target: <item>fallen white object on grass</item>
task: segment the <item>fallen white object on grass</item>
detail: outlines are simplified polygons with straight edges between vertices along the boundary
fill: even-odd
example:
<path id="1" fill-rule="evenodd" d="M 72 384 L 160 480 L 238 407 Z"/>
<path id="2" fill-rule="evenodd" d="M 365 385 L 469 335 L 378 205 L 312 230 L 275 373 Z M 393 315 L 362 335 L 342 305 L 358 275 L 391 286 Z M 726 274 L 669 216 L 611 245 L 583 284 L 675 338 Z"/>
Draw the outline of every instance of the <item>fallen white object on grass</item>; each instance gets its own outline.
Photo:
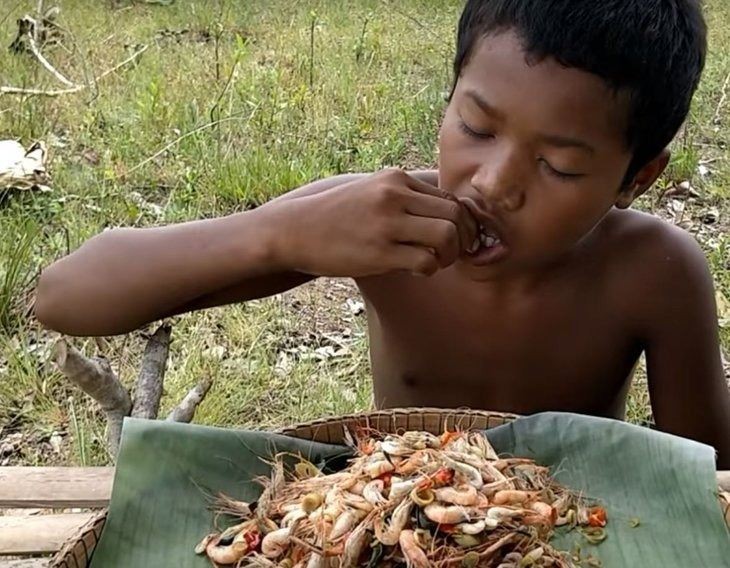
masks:
<path id="1" fill-rule="evenodd" d="M 43 191 L 50 191 L 50 179 L 45 166 L 47 153 L 45 144 L 40 141 L 33 144 L 27 151 L 21 144 L 14 140 L 0 140 L 0 190 L 7 189 L 15 189 L 22 190 L 37 189 Z"/>

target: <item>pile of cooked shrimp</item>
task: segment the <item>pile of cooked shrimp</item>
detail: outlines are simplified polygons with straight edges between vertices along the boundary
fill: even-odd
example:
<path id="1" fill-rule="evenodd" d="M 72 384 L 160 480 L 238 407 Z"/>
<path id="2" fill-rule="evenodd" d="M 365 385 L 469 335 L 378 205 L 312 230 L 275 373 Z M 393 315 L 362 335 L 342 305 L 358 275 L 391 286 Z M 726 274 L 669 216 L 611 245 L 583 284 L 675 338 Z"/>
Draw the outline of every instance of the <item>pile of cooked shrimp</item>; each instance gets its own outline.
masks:
<path id="1" fill-rule="evenodd" d="M 351 441 L 357 453 L 344 470 L 327 475 L 302 458 L 289 472 L 285 466 L 287 455 L 277 455 L 272 465 L 272 477 L 261 479 L 264 491 L 255 503 L 247 503 L 220 496 L 215 507 L 219 513 L 235 516 L 240 522 L 222 532 L 207 535 L 196 548 L 196 554 L 206 554 L 215 566 L 305 568 L 400 566 L 417 567 L 487 567 L 504 568 L 573 566 L 571 555 L 556 550 L 548 543 L 556 526 L 580 527 L 594 544 L 605 538 L 606 512 L 602 507 L 593 507 L 551 478 L 548 469 L 529 459 L 498 456 L 484 435 L 478 432 L 446 432 L 439 437 L 425 432 L 408 431 L 401 435 L 370 436 Z"/>

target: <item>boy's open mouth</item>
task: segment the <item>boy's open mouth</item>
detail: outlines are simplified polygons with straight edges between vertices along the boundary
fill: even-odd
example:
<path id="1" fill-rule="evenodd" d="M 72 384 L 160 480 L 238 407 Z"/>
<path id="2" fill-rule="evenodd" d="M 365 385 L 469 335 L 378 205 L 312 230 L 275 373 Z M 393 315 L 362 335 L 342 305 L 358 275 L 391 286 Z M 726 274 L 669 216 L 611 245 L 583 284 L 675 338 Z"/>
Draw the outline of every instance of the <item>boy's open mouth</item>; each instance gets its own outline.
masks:
<path id="1" fill-rule="evenodd" d="M 479 232 L 472 245 L 467 251 L 471 264 L 479 266 L 485 266 L 496 262 L 504 258 L 508 251 L 507 247 L 503 241 L 501 235 L 493 228 L 480 223 L 479 228 Z"/>
<path id="2" fill-rule="evenodd" d="M 481 248 L 489 249 L 497 245 L 501 244 L 501 238 L 493 229 L 487 228 L 480 224 L 478 234 L 472 245 L 467 252 L 472 255 L 476 254 Z"/>

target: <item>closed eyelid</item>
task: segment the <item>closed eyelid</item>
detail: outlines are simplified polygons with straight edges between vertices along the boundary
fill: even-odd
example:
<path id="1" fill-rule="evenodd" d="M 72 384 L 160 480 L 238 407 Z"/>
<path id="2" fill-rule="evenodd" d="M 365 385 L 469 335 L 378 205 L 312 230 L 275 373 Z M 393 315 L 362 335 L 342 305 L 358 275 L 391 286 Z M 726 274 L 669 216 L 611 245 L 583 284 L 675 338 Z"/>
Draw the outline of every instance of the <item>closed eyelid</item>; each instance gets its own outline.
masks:
<path id="1" fill-rule="evenodd" d="M 572 148 L 584 151 L 593 155 L 596 155 L 596 148 L 587 141 L 577 137 L 551 133 L 541 133 L 536 137 L 544 144 L 558 148 Z M 506 116 L 493 105 L 482 95 L 472 89 L 467 89 L 464 94 L 469 100 L 473 101 L 482 112 L 486 115 L 497 120 L 504 120 Z"/>

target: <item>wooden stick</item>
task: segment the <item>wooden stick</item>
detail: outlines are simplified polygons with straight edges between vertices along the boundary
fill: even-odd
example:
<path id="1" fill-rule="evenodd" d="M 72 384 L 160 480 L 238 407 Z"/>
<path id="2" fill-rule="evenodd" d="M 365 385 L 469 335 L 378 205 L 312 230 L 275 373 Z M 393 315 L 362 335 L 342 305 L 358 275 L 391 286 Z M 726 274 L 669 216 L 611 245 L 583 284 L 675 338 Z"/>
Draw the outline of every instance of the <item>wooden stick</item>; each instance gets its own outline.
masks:
<path id="1" fill-rule="evenodd" d="M 43 67 L 59 81 L 68 87 L 77 87 L 74 83 L 69 80 L 56 69 L 50 63 L 41 53 L 37 46 L 33 34 L 29 33 L 27 34 L 30 50 Z M 34 30 L 39 27 L 35 26 Z"/>
<path id="2" fill-rule="evenodd" d="M 188 393 L 177 407 L 172 410 L 167 417 L 168 421 L 182 422 L 187 423 L 191 422 L 194 416 L 196 410 L 207 394 L 212 384 L 212 380 L 208 378 L 200 382 L 192 389 Z"/>
<path id="3" fill-rule="evenodd" d="M 135 399 L 131 414 L 132 417 L 148 419 L 153 419 L 157 418 L 169 351 L 171 328 L 170 324 L 162 324 L 149 339 L 144 354 L 135 390 Z"/>
<path id="4" fill-rule="evenodd" d="M 52 90 L 48 90 L 29 88 L 24 88 L 8 86 L 0 86 L 0 94 L 22 94 L 40 96 L 56 96 L 74 93 L 84 90 L 90 84 L 82 84 L 66 89 Z M 132 55 L 112 68 L 104 72 L 89 83 L 95 84 L 105 77 L 131 62 L 148 49 L 146 44 Z"/>
<path id="5" fill-rule="evenodd" d="M 87 358 L 64 339 L 60 339 L 53 348 L 53 357 L 58 367 L 65 376 L 87 394 L 97 401 L 105 412 L 108 423 L 107 441 L 109 449 L 112 455 L 116 456 L 119 447 L 123 418 L 128 415 L 132 406 L 129 394 L 112 370 L 108 360 L 102 357 Z"/>

